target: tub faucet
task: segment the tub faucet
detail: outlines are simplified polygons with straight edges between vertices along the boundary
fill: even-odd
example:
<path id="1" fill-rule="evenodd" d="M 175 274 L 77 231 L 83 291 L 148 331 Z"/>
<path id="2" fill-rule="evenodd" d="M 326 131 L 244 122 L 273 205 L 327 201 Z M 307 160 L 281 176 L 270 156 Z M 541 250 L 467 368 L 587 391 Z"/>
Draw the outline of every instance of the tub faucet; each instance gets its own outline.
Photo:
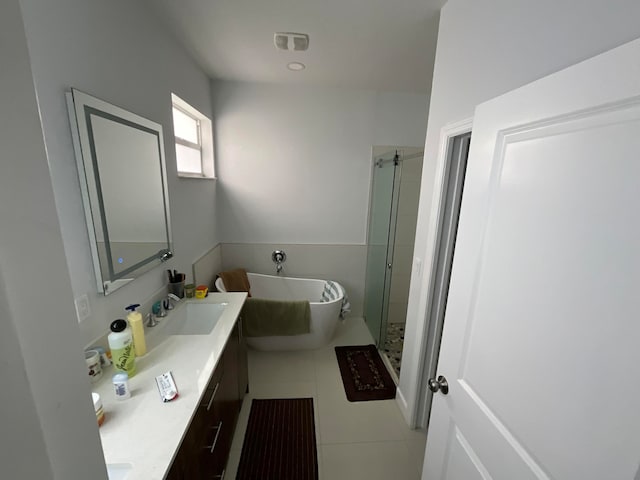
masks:
<path id="1" fill-rule="evenodd" d="M 283 264 L 286 260 L 286 254 L 284 251 L 280 250 L 276 250 L 272 252 L 272 260 L 276 265 L 276 272 L 279 276 L 283 268 Z"/>

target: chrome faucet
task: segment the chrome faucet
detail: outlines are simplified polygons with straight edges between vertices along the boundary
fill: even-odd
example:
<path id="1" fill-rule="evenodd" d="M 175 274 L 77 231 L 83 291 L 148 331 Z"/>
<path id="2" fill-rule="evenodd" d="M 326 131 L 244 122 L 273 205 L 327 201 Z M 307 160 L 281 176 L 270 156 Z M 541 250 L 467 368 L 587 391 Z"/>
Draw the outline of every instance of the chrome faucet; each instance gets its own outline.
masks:
<path id="1" fill-rule="evenodd" d="M 178 296 L 172 293 L 168 293 L 167 297 L 163 302 L 163 306 L 166 312 L 167 311 L 172 310 L 174 309 L 176 304 L 181 300 Z"/>
<path id="2" fill-rule="evenodd" d="M 149 327 L 154 327 L 159 323 L 157 320 L 157 316 L 152 313 L 148 313 L 147 316 L 147 321 L 146 326 Z"/>
<path id="3" fill-rule="evenodd" d="M 284 251 L 280 250 L 276 250 L 272 252 L 272 260 L 276 265 L 276 272 L 279 276 L 283 268 L 283 264 L 286 260 L 286 254 Z"/>
<path id="4" fill-rule="evenodd" d="M 158 300 L 160 301 L 155 302 L 152 307 L 152 312 L 156 318 L 162 318 L 166 316 L 167 316 L 167 314 L 163 300 Z"/>

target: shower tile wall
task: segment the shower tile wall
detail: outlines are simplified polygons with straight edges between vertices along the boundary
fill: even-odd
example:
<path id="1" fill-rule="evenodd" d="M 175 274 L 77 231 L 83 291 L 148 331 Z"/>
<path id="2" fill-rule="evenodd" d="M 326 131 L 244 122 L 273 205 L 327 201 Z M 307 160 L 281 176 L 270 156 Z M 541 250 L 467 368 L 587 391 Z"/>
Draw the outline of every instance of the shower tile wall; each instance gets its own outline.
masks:
<path id="1" fill-rule="evenodd" d="M 417 158 L 403 161 L 396 231 L 390 294 L 389 314 L 388 321 L 392 323 L 405 323 L 408 302 L 412 263 L 420 189 L 423 156 Z M 404 157 L 409 157 L 422 149 L 403 148 Z"/>

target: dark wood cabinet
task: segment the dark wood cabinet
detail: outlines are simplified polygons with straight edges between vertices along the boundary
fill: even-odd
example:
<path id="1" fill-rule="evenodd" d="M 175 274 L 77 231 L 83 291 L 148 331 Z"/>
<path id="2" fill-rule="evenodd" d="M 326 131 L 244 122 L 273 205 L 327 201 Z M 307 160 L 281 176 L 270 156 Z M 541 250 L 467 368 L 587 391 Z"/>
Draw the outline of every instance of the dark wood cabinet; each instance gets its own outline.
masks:
<path id="1" fill-rule="evenodd" d="M 222 480 L 224 474 L 241 404 L 248 387 L 247 355 L 246 344 L 242 335 L 241 320 L 238 320 L 228 340 L 223 353 L 210 379 L 171 467 L 165 478 L 169 480 Z"/>
<path id="2" fill-rule="evenodd" d="M 243 332 L 243 324 L 242 317 L 239 317 L 237 324 L 238 346 L 238 396 L 240 400 L 240 406 L 245 395 L 249 391 L 248 378 L 248 361 L 247 344 Z"/>

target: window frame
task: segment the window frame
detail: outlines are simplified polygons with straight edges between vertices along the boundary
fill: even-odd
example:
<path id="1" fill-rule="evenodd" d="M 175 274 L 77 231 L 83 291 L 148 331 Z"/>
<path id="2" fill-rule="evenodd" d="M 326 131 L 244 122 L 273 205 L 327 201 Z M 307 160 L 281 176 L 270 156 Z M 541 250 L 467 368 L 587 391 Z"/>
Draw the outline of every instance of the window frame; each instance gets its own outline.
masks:
<path id="1" fill-rule="evenodd" d="M 171 93 L 172 105 L 172 125 L 174 133 L 174 141 L 176 146 L 181 145 L 198 151 L 200 158 L 200 173 L 194 172 L 181 171 L 179 163 L 177 149 L 173 148 L 176 153 L 176 168 L 178 176 L 186 178 L 215 179 L 214 161 L 213 154 L 213 145 L 212 124 L 209 118 L 197 110 L 175 94 Z M 196 122 L 197 128 L 198 143 L 194 143 L 176 135 L 175 130 L 175 121 L 173 117 L 173 110 L 174 108 Z"/>

